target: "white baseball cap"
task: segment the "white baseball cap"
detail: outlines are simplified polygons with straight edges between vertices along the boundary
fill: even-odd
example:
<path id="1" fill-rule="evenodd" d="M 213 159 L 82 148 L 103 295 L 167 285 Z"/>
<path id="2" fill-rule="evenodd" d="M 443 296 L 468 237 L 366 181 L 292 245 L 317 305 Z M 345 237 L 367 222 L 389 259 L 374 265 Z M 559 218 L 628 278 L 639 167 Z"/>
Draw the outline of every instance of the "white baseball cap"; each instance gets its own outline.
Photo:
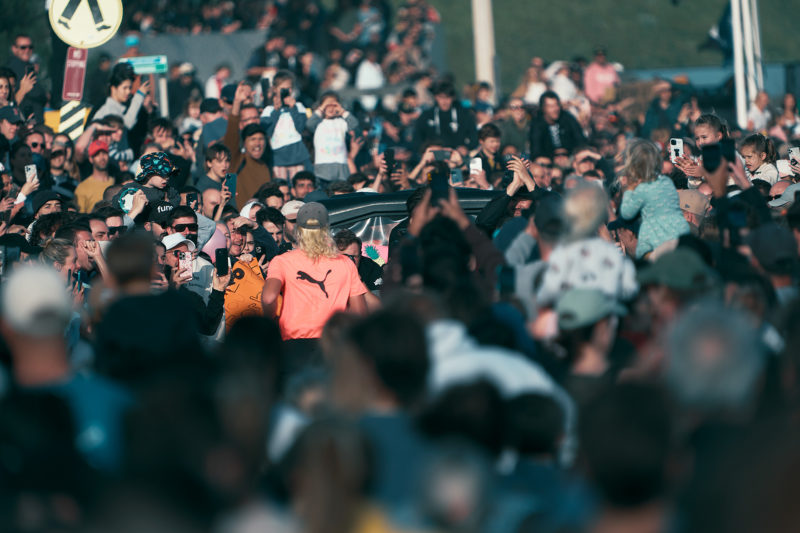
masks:
<path id="1" fill-rule="evenodd" d="M 65 282 L 52 267 L 38 264 L 17 265 L 2 287 L 2 313 L 7 324 L 14 330 L 27 335 L 38 337 L 46 337 L 63 334 L 72 314 L 71 301 Z"/>
<path id="2" fill-rule="evenodd" d="M 190 240 L 180 233 L 174 233 L 163 237 L 162 242 L 167 250 L 170 250 L 178 246 L 183 243 L 187 243 L 189 251 L 194 251 L 196 248 L 195 244 Z"/>
<path id="3" fill-rule="evenodd" d="M 300 209 L 306 204 L 302 201 L 296 200 L 291 200 L 284 205 L 281 210 L 281 214 L 286 218 L 291 217 L 295 218 Z"/>

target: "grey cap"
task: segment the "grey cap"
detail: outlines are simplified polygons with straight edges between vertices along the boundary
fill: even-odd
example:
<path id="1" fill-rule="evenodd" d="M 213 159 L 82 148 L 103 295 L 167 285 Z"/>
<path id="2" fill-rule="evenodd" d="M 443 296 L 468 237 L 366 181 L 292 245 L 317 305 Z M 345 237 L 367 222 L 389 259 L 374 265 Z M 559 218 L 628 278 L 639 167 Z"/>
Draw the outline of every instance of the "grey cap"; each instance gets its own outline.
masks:
<path id="1" fill-rule="evenodd" d="M 641 285 L 663 285 L 676 290 L 704 290 L 711 287 L 716 281 L 716 274 L 706 264 L 698 254 L 689 249 L 679 247 L 674 250 L 661 255 L 655 262 L 639 271 L 638 280 Z"/>
<path id="2" fill-rule="evenodd" d="M 796 193 L 800 192 L 800 183 L 796 183 L 787 187 L 781 195 L 781 196 L 775 199 L 768 202 L 769 207 L 781 207 L 786 206 L 795 202 L 795 197 Z"/>
<path id="3" fill-rule="evenodd" d="M 580 289 L 576 288 L 567 291 L 561 295 L 555 307 L 558 320 L 558 327 L 563 330 L 571 330 L 591 325 L 610 315 L 626 315 L 626 309 L 613 298 L 596 289 Z"/>
<path id="4" fill-rule="evenodd" d="M 329 225 L 328 211 L 323 204 L 316 202 L 311 202 L 305 204 L 298 210 L 296 223 L 299 227 L 307 229 L 318 229 Z"/>

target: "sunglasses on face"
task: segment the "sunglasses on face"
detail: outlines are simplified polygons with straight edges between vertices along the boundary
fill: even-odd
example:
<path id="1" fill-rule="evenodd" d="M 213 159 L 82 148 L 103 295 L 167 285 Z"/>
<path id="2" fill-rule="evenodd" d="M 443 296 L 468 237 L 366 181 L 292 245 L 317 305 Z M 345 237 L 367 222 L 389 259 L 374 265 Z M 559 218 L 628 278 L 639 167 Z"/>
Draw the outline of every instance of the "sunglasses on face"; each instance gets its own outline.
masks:
<path id="1" fill-rule="evenodd" d="M 16 47 L 22 50 L 26 50 L 28 49 L 33 50 L 34 46 L 31 44 L 23 44 L 25 45 L 20 45 Z"/>
<path id="2" fill-rule="evenodd" d="M 123 226 L 108 226 L 108 236 L 112 236 L 118 233 L 121 235 L 122 234 L 127 230 L 127 226 L 121 225 Z"/>
<path id="3" fill-rule="evenodd" d="M 187 229 L 191 232 L 198 232 L 198 223 L 191 223 L 189 224 L 175 224 L 173 227 L 174 230 L 179 233 L 187 230 Z"/>
<path id="4" fill-rule="evenodd" d="M 356 262 L 356 259 L 360 256 L 348 254 L 342 254 L 344 255 L 351 259 L 354 262 Z"/>
<path id="5" fill-rule="evenodd" d="M 28 145 L 32 148 L 38 148 L 44 146 L 44 144 L 42 143 L 36 142 L 32 142 Z"/>

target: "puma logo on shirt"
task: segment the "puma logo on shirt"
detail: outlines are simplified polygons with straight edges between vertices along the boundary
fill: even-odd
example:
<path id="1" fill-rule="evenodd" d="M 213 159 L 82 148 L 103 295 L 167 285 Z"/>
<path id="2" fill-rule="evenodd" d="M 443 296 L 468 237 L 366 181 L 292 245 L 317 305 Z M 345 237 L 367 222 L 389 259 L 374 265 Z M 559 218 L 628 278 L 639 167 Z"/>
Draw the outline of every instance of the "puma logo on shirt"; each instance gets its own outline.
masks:
<path id="1" fill-rule="evenodd" d="M 297 272 L 297 279 L 309 282 L 318 285 L 324 294 L 327 299 L 329 295 L 326 290 L 325 286 L 325 282 L 328 276 L 331 272 L 330 268 L 326 274 L 324 278 L 320 281 L 316 280 L 308 274 L 306 272 L 300 271 Z"/>

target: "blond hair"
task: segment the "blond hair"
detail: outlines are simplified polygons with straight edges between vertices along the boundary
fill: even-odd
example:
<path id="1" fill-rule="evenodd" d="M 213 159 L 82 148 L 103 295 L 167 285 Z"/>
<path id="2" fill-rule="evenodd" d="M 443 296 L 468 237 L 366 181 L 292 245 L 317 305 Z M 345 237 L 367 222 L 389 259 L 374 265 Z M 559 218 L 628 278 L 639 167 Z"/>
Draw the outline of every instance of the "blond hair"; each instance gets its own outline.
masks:
<path id="1" fill-rule="evenodd" d="M 295 229 L 295 234 L 297 245 L 312 261 L 316 261 L 321 257 L 333 258 L 339 255 L 338 251 L 327 227 L 313 228 L 303 228 L 298 225 Z M 308 222 L 318 222 L 312 219 Z"/>
<path id="2" fill-rule="evenodd" d="M 653 142 L 642 139 L 635 139 L 629 143 L 626 149 L 624 166 L 622 173 L 627 179 L 629 183 L 651 182 L 656 180 L 660 173 L 662 160 L 661 151 Z"/>
<path id="3" fill-rule="evenodd" d="M 66 263 L 71 251 L 74 252 L 75 248 L 72 242 L 66 239 L 58 239 L 51 238 L 44 245 L 39 257 L 39 261 L 44 264 L 53 266 L 56 263 L 63 265 Z"/>

